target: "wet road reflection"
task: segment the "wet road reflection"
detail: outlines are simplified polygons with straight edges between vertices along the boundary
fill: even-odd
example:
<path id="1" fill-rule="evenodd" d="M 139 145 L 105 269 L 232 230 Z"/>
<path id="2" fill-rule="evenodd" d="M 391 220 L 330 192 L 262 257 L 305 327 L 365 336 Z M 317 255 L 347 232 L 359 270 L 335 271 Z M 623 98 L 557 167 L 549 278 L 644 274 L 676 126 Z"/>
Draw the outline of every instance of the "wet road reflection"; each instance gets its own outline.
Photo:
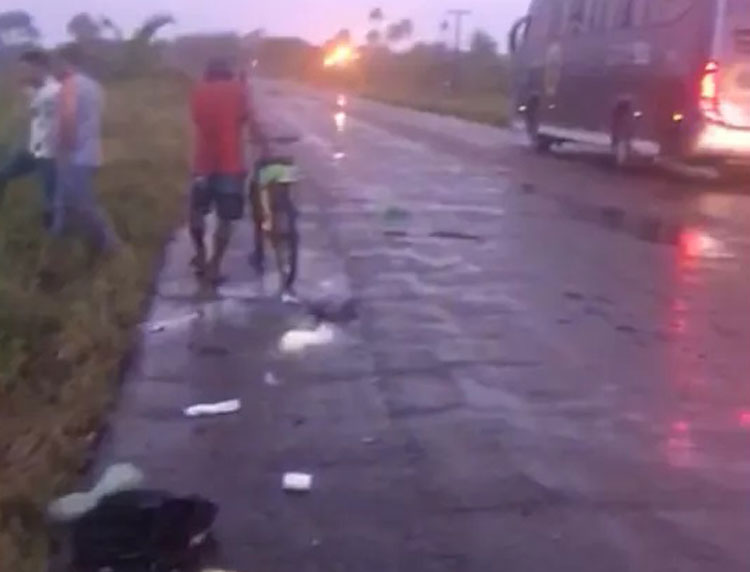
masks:
<path id="1" fill-rule="evenodd" d="M 291 318 L 292 309 L 265 299 L 245 264 L 251 233 L 236 237 L 228 268 L 233 277 L 218 295 L 239 298 L 217 304 L 181 339 L 153 335 L 145 370 L 199 402 L 236 392 L 248 409 L 203 440 L 187 435 L 184 441 L 148 425 L 122 438 L 136 452 L 145 450 L 165 479 L 194 479 L 220 499 L 231 549 L 242 551 L 250 534 L 273 539 L 272 548 L 258 541 L 231 565 L 251 565 L 260 556 L 275 564 L 278 552 L 308 536 L 310 521 L 336 542 L 322 566 L 354 569 L 361 564 L 362 537 L 373 543 L 373 570 L 455 568 L 475 572 L 497 569 L 498 561 L 512 570 L 640 571 L 745 572 L 750 564 L 746 538 L 750 532 L 750 385 L 750 332 L 746 272 L 750 259 L 750 199 L 739 194 L 724 198 L 705 180 L 687 188 L 665 177 L 617 175 L 581 161 L 533 157 L 491 130 L 450 119 L 379 108 L 383 123 L 358 115 L 365 102 L 352 107 L 327 99 L 293 96 L 277 100 L 310 144 L 300 146 L 300 165 L 320 192 L 301 194 L 303 296 L 338 267 L 358 301 L 357 311 L 341 326 L 319 326 L 326 320 L 312 312 Z M 290 500 L 267 492 L 280 468 L 307 463 L 323 483 L 312 502 L 287 519 Z M 183 255 L 178 269 L 161 280 L 161 294 L 178 291 L 189 257 Z M 253 510 L 271 517 L 254 521 L 237 498 L 253 498 Z M 414 538 L 414 561 L 403 555 L 404 537 Z M 190 454 L 167 466 L 176 444 Z M 262 381 L 268 370 L 284 382 L 276 387 Z M 180 299 L 182 310 L 201 308 L 201 303 Z M 293 553 L 285 564 L 305 568 Z"/>

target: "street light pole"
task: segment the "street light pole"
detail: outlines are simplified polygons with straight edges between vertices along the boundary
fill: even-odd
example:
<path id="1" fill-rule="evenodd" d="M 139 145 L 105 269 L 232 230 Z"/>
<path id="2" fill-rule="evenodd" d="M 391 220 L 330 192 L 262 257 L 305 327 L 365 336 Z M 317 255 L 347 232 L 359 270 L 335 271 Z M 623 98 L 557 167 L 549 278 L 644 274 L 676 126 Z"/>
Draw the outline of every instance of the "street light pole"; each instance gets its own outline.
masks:
<path id="1" fill-rule="evenodd" d="M 463 24 L 463 19 L 467 16 L 471 14 L 471 10 L 461 9 L 457 9 L 453 10 L 449 10 L 448 15 L 454 19 L 455 45 L 455 53 L 453 86 L 453 90 L 456 91 L 459 83 L 460 69 L 460 60 Z"/>

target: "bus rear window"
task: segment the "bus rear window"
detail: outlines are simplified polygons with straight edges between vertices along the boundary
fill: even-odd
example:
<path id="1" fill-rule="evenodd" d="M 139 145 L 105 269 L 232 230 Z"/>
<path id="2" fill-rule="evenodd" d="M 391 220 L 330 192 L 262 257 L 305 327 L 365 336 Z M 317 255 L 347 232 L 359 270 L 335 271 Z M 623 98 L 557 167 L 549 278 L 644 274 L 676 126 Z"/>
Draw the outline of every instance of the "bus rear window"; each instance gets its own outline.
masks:
<path id="1" fill-rule="evenodd" d="M 651 24 L 666 24 L 677 20 L 687 12 L 696 0 L 650 0 L 647 5 L 647 12 L 646 19 Z"/>
<path id="2" fill-rule="evenodd" d="M 750 55 L 750 0 L 727 0 L 726 12 L 724 19 L 725 24 L 724 31 L 724 45 L 729 47 L 729 52 L 736 55 Z"/>

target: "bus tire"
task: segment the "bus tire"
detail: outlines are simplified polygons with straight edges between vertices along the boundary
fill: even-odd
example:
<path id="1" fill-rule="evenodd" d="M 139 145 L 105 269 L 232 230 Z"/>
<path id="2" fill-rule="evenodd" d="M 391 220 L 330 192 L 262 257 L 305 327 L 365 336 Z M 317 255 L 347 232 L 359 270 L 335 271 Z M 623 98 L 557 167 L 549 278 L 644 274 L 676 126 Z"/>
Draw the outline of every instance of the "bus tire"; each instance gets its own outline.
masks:
<path id="1" fill-rule="evenodd" d="M 549 152 L 554 142 L 552 139 L 539 133 L 538 102 L 532 100 L 527 106 L 525 120 L 527 136 L 531 146 L 537 153 L 545 153 Z"/>

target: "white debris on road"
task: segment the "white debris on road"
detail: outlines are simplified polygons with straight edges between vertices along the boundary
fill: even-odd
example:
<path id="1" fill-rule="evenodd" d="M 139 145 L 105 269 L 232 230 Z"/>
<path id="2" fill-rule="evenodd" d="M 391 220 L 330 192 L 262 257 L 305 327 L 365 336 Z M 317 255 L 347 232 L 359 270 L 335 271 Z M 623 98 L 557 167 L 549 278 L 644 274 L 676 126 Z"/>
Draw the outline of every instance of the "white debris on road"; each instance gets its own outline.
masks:
<path id="1" fill-rule="evenodd" d="M 136 489 L 141 486 L 145 479 L 143 472 L 132 464 L 117 464 L 108 468 L 97 483 L 90 491 L 74 493 L 60 498 L 52 502 L 48 508 L 48 516 L 54 522 L 64 523 L 76 520 L 94 509 L 102 498 L 115 493 Z"/>
<path id="2" fill-rule="evenodd" d="M 296 353 L 301 352 L 308 348 L 330 344 L 334 340 L 335 334 L 334 328 L 328 324 L 321 324 L 313 330 L 290 330 L 283 335 L 279 343 L 279 350 L 284 353 Z"/>
<path id="3" fill-rule="evenodd" d="M 313 479 L 312 474 L 291 472 L 284 474 L 282 484 L 284 490 L 290 492 L 308 492 L 312 489 Z"/>
<path id="4" fill-rule="evenodd" d="M 234 413 L 240 410 L 241 406 L 241 401 L 238 399 L 234 399 L 221 402 L 209 404 L 198 404 L 188 407 L 184 410 L 184 414 L 188 417 L 196 417 L 220 415 Z"/>

